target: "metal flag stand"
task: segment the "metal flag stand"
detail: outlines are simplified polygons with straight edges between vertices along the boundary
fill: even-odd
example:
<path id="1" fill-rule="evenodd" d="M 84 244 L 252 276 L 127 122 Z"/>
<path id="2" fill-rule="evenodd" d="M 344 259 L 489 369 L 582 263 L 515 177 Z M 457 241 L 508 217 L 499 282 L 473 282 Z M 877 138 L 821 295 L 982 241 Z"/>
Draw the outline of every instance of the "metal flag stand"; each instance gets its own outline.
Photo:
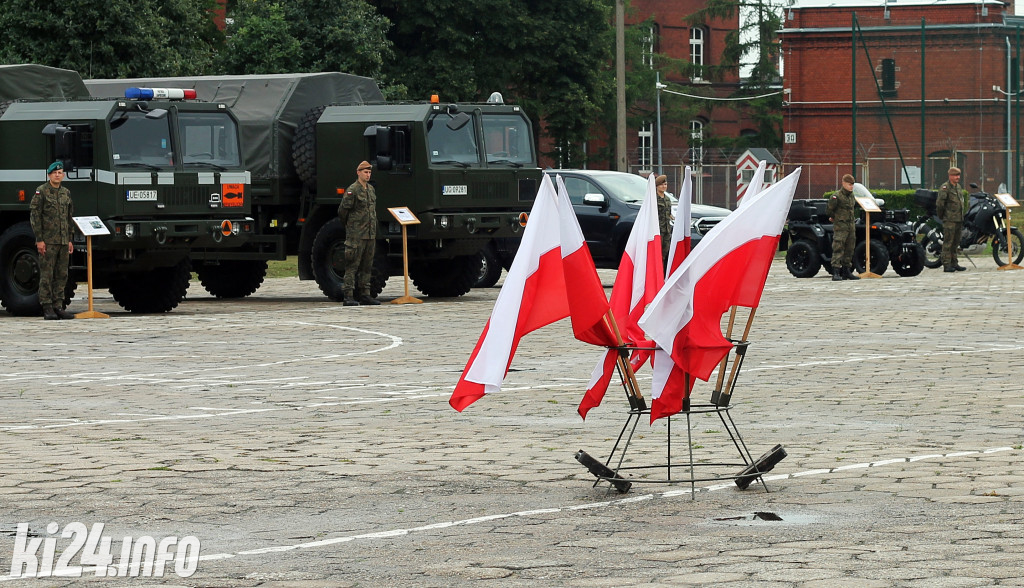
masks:
<path id="1" fill-rule="evenodd" d="M 754 313 L 752 309 L 741 341 L 730 339 L 736 313 L 733 306 L 726 337 L 734 344 L 733 350 L 721 362 L 715 387 L 709 403 L 692 404 L 689 397 L 684 399 L 681 414 L 686 417 L 687 449 L 685 461 L 673 461 L 671 416 L 666 418 L 667 434 L 665 463 L 633 465 L 625 460 L 634 440 L 636 428 L 644 415 L 650 415 L 650 409 L 634 403 L 636 381 L 623 371 L 623 362 L 628 366 L 628 352 L 641 349 L 625 346 L 619 347 L 620 360 L 617 364 L 621 381 L 631 406 L 625 423 L 608 457 L 603 463 L 581 450 L 576 453 L 576 459 L 597 477 L 594 486 L 606 482 L 621 493 L 627 492 L 634 483 L 670 484 L 689 483 L 692 499 L 696 494 L 696 483 L 701 482 L 719 482 L 731 480 L 741 489 L 745 489 L 757 479 L 768 493 L 763 476 L 785 457 L 787 452 L 778 444 L 755 461 L 731 415 L 729 405 L 749 343 L 746 339 Z M 718 416 L 741 461 L 716 462 L 698 461 L 695 457 L 692 431 L 694 414 L 713 414 Z M 698 468 L 709 468 L 743 467 L 738 473 L 729 475 L 698 475 Z M 627 478 L 622 474 L 632 472 L 656 472 L 664 470 L 664 478 L 649 476 L 639 478 Z M 674 476 L 673 470 L 687 472 L 681 476 Z M 725 374 L 732 356 L 728 379 Z M 687 387 L 691 385 L 690 377 L 687 373 Z"/>

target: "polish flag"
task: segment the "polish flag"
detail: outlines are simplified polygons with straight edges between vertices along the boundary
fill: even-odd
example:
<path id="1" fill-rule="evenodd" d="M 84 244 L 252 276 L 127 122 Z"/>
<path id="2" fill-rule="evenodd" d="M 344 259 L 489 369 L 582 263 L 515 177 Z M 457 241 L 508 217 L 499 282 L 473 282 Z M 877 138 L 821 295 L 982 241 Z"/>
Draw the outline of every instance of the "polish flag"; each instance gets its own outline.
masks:
<path id="1" fill-rule="evenodd" d="M 752 195 L 745 205 L 728 216 L 706 235 L 672 275 L 639 321 L 639 325 L 670 355 L 675 365 L 685 373 L 707 381 L 720 361 L 733 347 L 721 332 L 721 318 L 732 305 L 757 308 L 772 260 L 774 256 L 801 170 L 797 170 L 781 181 L 756 195 Z"/>
<path id="2" fill-rule="evenodd" d="M 647 339 L 637 322 L 664 282 L 660 229 L 658 221 L 656 175 L 650 174 L 645 198 L 632 227 L 617 273 L 611 296 L 611 308 L 624 342 L 634 345 L 642 345 Z M 612 376 L 615 362 L 611 359 L 619 352 L 610 348 L 593 371 L 590 383 L 578 410 L 583 419 L 590 409 L 600 404 Z"/>
<path id="3" fill-rule="evenodd" d="M 738 198 L 737 207 L 742 207 L 744 203 L 749 201 L 751 197 L 761 192 L 764 188 L 764 184 L 763 180 L 766 168 L 766 161 L 760 160 L 758 165 L 742 197 Z"/>
<path id="4" fill-rule="evenodd" d="M 449 401 L 453 408 L 460 411 L 484 395 L 499 391 L 521 338 L 535 330 L 571 315 L 574 333 L 582 340 L 600 345 L 613 344 L 614 336 L 603 320 L 609 306 L 588 249 L 584 245 L 581 232 L 569 205 L 567 218 L 564 209 L 568 201 L 561 204 L 549 177 L 544 175 L 516 256 L 500 291 L 490 318 Z M 574 285 L 571 293 L 566 289 L 567 278 Z"/>
<path id="5" fill-rule="evenodd" d="M 683 400 L 688 397 L 696 379 L 687 376 L 672 360 L 668 352 L 659 348 L 653 352 L 653 370 L 651 394 L 651 421 L 680 412 Z M 691 227 L 692 171 L 690 166 L 685 166 L 684 177 L 678 200 L 670 246 L 668 274 L 674 272 L 691 251 Z M 641 365 L 646 360 L 648 354 L 635 357 Z"/>

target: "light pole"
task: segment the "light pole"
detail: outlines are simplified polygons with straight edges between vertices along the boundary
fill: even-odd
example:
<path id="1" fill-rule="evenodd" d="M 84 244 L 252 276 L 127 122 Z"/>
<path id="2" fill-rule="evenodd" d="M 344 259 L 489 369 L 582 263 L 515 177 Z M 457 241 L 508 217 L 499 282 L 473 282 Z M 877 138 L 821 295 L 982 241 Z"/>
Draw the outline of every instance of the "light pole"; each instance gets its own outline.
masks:
<path id="1" fill-rule="evenodd" d="M 1007 96 L 1006 129 L 1006 183 L 1005 181 L 1006 190 L 1012 192 L 1011 186 L 1013 185 L 1012 174 L 1011 132 L 1011 102 L 1010 98 L 1014 97 L 1018 93 L 1012 92 L 1007 92 L 1001 89 L 999 85 L 992 86 L 993 91 Z"/>
<path id="2" fill-rule="evenodd" d="M 660 91 L 668 87 L 660 82 L 660 72 L 656 72 L 656 115 L 658 154 L 658 175 L 662 175 L 663 171 L 661 123 Z"/>

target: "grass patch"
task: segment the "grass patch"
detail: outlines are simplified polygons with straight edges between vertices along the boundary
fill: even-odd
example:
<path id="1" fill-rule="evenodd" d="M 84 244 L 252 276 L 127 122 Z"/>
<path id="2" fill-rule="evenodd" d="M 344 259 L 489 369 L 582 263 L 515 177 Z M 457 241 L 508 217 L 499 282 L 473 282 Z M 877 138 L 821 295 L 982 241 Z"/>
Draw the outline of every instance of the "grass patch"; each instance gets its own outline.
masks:
<path id="1" fill-rule="evenodd" d="M 290 256 L 285 260 L 281 261 L 277 260 L 272 260 L 268 261 L 267 278 L 283 278 L 285 277 L 297 278 L 298 274 L 297 265 L 297 256 Z"/>

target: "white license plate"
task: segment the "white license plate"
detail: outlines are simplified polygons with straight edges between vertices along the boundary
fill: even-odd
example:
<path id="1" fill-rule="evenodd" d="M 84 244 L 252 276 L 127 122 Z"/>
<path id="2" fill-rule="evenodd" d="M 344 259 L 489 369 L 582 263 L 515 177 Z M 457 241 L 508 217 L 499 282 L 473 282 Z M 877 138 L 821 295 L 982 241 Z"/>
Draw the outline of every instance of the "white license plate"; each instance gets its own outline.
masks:
<path id="1" fill-rule="evenodd" d="M 127 190 L 127 201 L 157 201 L 157 190 Z"/>
<path id="2" fill-rule="evenodd" d="M 453 195 L 463 195 L 463 196 L 468 194 L 468 185 L 442 185 L 442 195 L 446 196 Z"/>

